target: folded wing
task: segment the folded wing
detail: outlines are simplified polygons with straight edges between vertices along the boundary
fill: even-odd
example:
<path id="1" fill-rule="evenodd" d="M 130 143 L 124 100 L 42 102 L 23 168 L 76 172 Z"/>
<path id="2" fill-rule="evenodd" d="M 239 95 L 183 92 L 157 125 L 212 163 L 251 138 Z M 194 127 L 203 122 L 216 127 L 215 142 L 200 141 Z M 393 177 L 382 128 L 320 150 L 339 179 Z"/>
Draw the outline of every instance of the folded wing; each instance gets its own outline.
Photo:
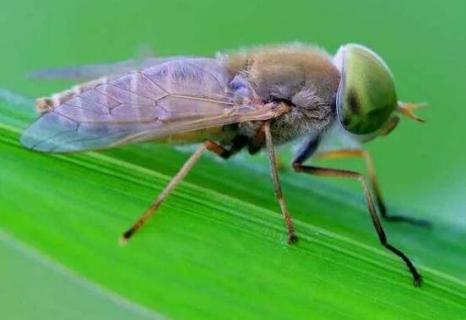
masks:
<path id="1" fill-rule="evenodd" d="M 143 69 L 127 73 L 108 79 L 104 78 L 52 98 L 48 110 L 24 132 L 21 141 L 26 147 L 43 152 L 68 152 L 108 148 L 132 142 L 155 140 L 175 134 L 250 120 L 265 120 L 274 117 L 277 112 L 267 105 L 234 104 L 228 85 L 232 77 L 215 59 L 203 58 L 178 58 Z"/>

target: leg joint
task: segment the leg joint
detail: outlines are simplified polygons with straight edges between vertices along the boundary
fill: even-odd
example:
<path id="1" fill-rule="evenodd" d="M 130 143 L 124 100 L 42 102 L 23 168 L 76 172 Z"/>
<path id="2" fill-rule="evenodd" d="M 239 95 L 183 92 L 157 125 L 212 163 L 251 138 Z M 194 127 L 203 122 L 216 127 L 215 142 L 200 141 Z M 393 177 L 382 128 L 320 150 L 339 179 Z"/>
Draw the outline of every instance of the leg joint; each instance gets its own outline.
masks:
<path id="1" fill-rule="evenodd" d="M 299 172 L 303 171 L 302 169 L 303 165 L 301 163 L 297 162 L 293 162 L 292 165 L 292 166 L 294 170 L 294 171 Z"/>
<path id="2" fill-rule="evenodd" d="M 222 158 L 226 159 L 230 157 L 231 156 L 231 152 L 223 147 L 217 143 L 211 140 L 207 140 L 206 142 L 205 140 L 205 146 L 207 150 L 216 154 Z"/>

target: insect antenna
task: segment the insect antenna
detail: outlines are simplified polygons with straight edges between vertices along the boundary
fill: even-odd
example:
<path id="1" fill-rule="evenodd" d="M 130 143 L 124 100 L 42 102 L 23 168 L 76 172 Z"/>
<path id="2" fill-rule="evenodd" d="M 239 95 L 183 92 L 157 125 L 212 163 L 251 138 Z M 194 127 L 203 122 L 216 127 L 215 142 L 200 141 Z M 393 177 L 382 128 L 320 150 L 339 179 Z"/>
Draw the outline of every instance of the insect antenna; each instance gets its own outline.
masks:
<path id="1" fill-rule="evenodd" d="M 415 112 L 417 109 L 426 107 L 428 105 L 425 103 L 417 103 L 403 102 L 399 101 L 398 103 L 398 107 L 397 111 L 401 113 L 403 115 L 409 118 L 418 122 L 424 122 L 426 121 L 422 118 L 416 115 Z"/>

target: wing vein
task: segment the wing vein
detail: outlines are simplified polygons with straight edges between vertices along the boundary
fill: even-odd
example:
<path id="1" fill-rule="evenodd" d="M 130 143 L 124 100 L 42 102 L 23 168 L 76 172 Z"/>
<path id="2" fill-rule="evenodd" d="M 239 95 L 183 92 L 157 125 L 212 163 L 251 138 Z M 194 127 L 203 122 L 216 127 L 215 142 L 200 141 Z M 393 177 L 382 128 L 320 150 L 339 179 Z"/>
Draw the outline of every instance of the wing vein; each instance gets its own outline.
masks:
<path id="1" fill-rule="evenodd" d="M 157 87 L 168 95 L 171 93 L 169 91 L 162 87 L 162 86 L 158 84 L 149 77 L 142 71 L 138 71 L 141 75 L 155 86 Z"/>
<path id="2" fill-rule="evenodd" d="M 224 105 L 234 106 L 234 103 L 232 102 L 225 101 L 213 99 L 197 96 L 174 94 L 170 94 L 164 97 L 171 97 L 180 98 L 184 99 L 201 101 L 206 102 L 216 103 Z"/>
<path id="3" fill-rule="evenodd" d="M 119 105 L 123 104 L 123 102 L 118 99 L 107 93 L 102 90 L 101 91 L 101 87 L 106 85 L 110 85 L 120 90 L 120 88 L 116 86 L 110 84 L 110 83 L 107 83 L 103 84 L 98 84 L 98 85 L 94 87 L 94 91 L 95 90 L 110 99 L 114 100 L 119 103 Z M 109 107 L 109 109 L 113 109 L 111 108 Z"/>

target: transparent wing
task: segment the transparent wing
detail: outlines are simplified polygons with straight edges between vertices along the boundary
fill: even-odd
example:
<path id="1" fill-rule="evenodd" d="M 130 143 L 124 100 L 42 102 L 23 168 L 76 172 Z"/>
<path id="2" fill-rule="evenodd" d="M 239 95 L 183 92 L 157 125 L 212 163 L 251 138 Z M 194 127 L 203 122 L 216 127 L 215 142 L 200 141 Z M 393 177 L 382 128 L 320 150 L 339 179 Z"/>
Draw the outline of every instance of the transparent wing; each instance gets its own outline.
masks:
<path id="1" fill-rule="evenodd" d="M 180 58 L 110 79 L 103 79 L 54 97 L 49 100 L 50 108 L 24 132 L 21 141 L 26 147 L 43 152 L 67 152 L 107 148 L 126 143 L 160 139 L 174 134 L 192 131 L 245 121 L 270 119 L 278 114 L 271 105 L 236 105 L 228 88 L 230 76 L 224 68 L 215 59 L 201 58 Z"/>
<path id="2" fill-rule="evenodd" d="M 171 58 L 146 57 L 139 59 L 131 59 L 114 63 L 102 64 L 93 64 L 60 68 L 54 68 L 46 69 L 30 72 L 28 75 L 29 78 L 43 80 L 63 80 L 86 81 L 110 75 L 115 75 L 129 72 L 136 69 L 142 69 L 166 62 L 170 60 L 182 58 L 183 57 Z"/>

